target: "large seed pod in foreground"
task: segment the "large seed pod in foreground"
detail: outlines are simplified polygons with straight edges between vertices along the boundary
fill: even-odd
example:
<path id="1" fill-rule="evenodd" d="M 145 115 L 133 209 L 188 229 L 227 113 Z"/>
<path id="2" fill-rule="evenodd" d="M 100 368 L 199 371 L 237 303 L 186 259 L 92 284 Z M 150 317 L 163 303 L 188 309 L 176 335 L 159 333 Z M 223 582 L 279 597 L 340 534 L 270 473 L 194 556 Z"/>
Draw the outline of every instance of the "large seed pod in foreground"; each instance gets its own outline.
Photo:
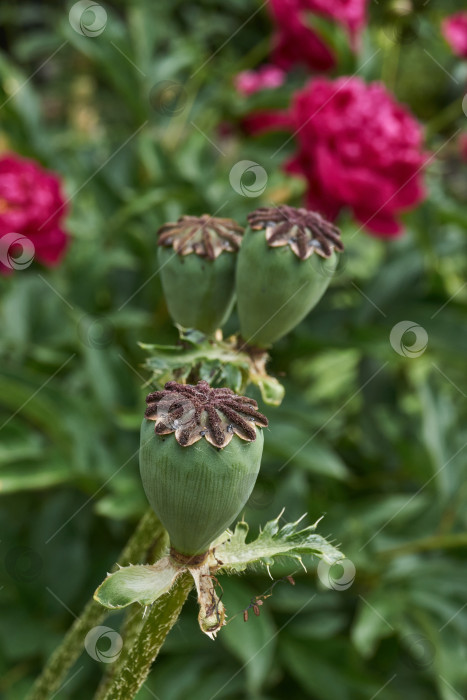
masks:
<path id="1" fill-rule="evenodd" d="M 169 312 L 174 322 L 185 328 L 194 328 L 208 334 L 212 334 L 226 322 L 232 310 L 235 293 L 235 271 L 237 252 L 241 243 L 243 228 L 231 219 L 215 218 L 206 214 L 200 217 L 184 216 L 174 223 L 166 223 L 158 232 L 158 259 L 162 284 Z"/>
<path id="2" fill-rule="evenodd" d="M 141 428 L 140 471 L 144 489 L 150 504 L 168 532 L 173 552 L 189 557 L 205 553 L 213 541 L 229 526 L 245 505 L 253 489 L 259 471 L 263 447 L 262 428 L 268 425 L 267 419 L 258 411 L 256 402 L 252 399 L 237 395 L 228 388 L 212 388 L 203 380 L 196 385 L 181 385 L 174 382 L 167 383 L 164 390 L 148 394 L 147 407 Z"/>
<path id="3" fill-rule="evenodd" d="M 335 268 L 336 252 L 344 251 L 338 228 L 315 212 L 282 205 L 274 208 L 261 208 L 248 215 L 249 226 L 246 230 L 238 258 L 236 281 L 237 302 L 241 336 L 246 343 L 259 347 L 267 347 L 293 329 L 315 306 L 325 291 L 332 276 L 332 272 L 322 270 L 316 263 L 315 255 L 330 259 L 330 269 Z"/>

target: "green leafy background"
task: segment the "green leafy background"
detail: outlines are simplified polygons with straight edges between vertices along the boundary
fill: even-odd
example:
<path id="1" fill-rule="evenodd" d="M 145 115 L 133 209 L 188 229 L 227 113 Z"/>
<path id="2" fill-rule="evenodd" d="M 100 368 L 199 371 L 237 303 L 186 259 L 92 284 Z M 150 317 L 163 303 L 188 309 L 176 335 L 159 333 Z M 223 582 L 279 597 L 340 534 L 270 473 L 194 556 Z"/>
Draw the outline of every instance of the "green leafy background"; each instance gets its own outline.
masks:
<path id="1" fill-rule="evenodd" d="M 232 89 L 233 75 L 267 58 L 271 28 L 267 12 L 245 0 L 159 3 L 137 0 L 108 4 L 105 32 L 91 39 L 72 30 L 63 3 L 2 5 L 0 145 L 34 158 L 63 175 L 70 204 L 67 226 L 74 240 L 64 263 L 52 272 L 35 265 L 0 281 L 0 695 L 8 700 L 22 700 L 45 661 L 112 564 L 146 506 L 137 471 L 138 428 L 144 403 L 145 354 L 137 343 L 174 343 L 177 337 L 168 317 L 157 273 L 155 233 L 159 225 L 181 214 L 217 213 L 243 220 L 248 210 L 271 201 L 299 203 L 304 184 L 286 177 L 279 165 L 293 149 L 292 141 L 275 157 L 281 137 L 247 138 L 238 123 L 251 108 L 287 106 L 292 91 L 305 83 L 306 73 L 296 69 L 283 88 L 244 99 Z M 214 643 L 199 633 L 193 593 L 139 697 L 165 700 L 223 698 L 347 700 L 400 698 L 454 700 L 467 694 L 466 632 L 467 622 L 466 398 L 467 394 L 466 179 L 456 140 L 467 119 L 462 110 L 467 65 L 454 57 L 440 35 L 439 22 L 448 13 L 462 8 L 461 1 L 414 2 L 408 16 L 390 9 L 397 3 L 370 3 L 371 22 L 358 58 L 339 48 L 342 34 L 329 24 L 319 24 L 341 54 L 337 74 L 351 74 L 374 55 L 360 72 L 367 80 L 381 79 L 426 125 L 427 147 L 437 154 L 427 173 L 428 198 L 422 206 L 405 217 L 407 233 L 398 241 L 384 242 L 366 235 L 345 212 L 340 219 L 346 251 L 328 293 L 308 319 L 273 349 L 270 368 L 287 387 L 281 407 L 264 409 L 270 419 L 261 475 L 245 512 L 253 532 L 285 507 L 288 522 L 308 512 L 310 524 L 325 514 L 317 530 L 337 543 L 356 567 L 355 581 L 340 591 L 323 586 L 310 559 L 307 573 L 286 562 L 272 567 L 274 577 L 294 573 L 296 587 L 280 581 L 262 606 L 261 615 L 244 622 L 242 610 L 271 583 L 264 569 L 221 579 L 230 622 Z M 267 190 L 257 200 L 238 195 L 228 183 L 231 166 L 243 159 L 258 161 L 268 172 Z M 104 669 L 84 651 L 56 698 L 90 698 Z M 396 354 L 388 339 L 393 325 L 407 319 L 427 329 L 427 350 L 416 359 Z M 162 80 L 179 84 L 179 103 L 161 103 Z M 114 613 L 105 623 L 117 629 L 122 614 Z M 234 317 L 226 331 L 237 329 Z"/>

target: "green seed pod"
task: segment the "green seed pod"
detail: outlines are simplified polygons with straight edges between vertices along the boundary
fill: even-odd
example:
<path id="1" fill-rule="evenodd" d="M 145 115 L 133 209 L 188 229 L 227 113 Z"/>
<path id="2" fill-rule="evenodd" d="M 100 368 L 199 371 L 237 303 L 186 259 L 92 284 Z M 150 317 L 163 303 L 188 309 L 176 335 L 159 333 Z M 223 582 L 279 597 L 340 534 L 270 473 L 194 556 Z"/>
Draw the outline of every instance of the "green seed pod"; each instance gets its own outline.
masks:
<path id="1" fill-rule="evenodd" d="M 175 223 L 166 223 L 158 232 L 158 259 L 162 284 L 170 315 L 175 323 L 185 328 L 194 328 L 210 335 L 223 325 L 231 314 L 235 295 L 235 269 L 237 253 L 241 243 L 243 228 L 231 219 L 213 218 L 206 214 L 200 217 L 183 216 Z"/>
<path id="2" fill-rule="evenodd" d="M 263 434 L 256 426 L 267 427 L 267 419 L 258 411 L 256 402 L 252 399 L 234 394 L 232 390 L 225 388 L 212 388 L 204 380 L 194 386 L 168 382 L 163 390 L 149 394 L 146 400 L 148 405 L 141 429 L 140 470 L 143 485 L 148 501 L 168 532 L 174 556 L 178 553 L 187 557 L 204 554 L 211 544 L 232 522 L 244 506 L 252 491 L 259 471 L 263 447 Z"/>
<path id="3" fill-rule="evenodd" d="M 325 258 L 335 259 L 335 251 L 341 252 L 343 248 L 339 230 L 315 212 L 282 205 L 274 208 L 261 208 L 251 213 L 248 217 L 250 228 L 246 230 L 238 258 L 236 281 L 237 302 L 241 334 L 244 342 L 260 347 L 267 347 L 293 329 L 314 307 L 326 290 L 332 275 L 319 270 L 313 257 L 313 253 Z"/>

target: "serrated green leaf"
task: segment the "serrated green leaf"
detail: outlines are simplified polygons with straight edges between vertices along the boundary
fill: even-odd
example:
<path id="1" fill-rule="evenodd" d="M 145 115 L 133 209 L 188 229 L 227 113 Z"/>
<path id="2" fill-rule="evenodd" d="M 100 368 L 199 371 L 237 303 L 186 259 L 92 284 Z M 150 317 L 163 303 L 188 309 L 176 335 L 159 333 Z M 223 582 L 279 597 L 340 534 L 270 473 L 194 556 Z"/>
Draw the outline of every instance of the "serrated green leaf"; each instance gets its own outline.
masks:
<path id="1" fill-rule="evenodd" d="M 124 567 L 109 575 L 97 589 L 94 595 L 94 599 L 109 609 L 122 608 L 137 602 L 143 605 L 149 605 L 170 590 L 177 577 L 183 570 L 172 565 L 168 558 L 164 558 L 152 565 L 139 565 Z"/>
<path id="2" fill-rule="evenodd" d="M 264 403 L 271 405 L 279 405 L 283 398 L 285 391 L 277 379 L 266 374 L 263 367 L 260 371 L 249 355 L 238 350 L 233 342 L 213 341 L 198 331 L 179 328 L 181 346 L 164 346 L 139 343 L 140 347 L 152 354 L 145 360 L 145 366 L 152 374 L 150 381 L 159 387 L 170 380 L 185 381 L 195 368 L 200 378 L 215 386 L 227 386 L 237 393 L 245 391 L 249 383 L 259 386 Z"/>
<path id="3" fill-rule="evenodd" d="M 315 534 L 316 524 L 307 527 L 301 530 L 297 529 L 301 520 L 280 527 L 279 523 L 282 513 L 277 518 L 268 522 L 256 539 L 250 542 L 245 542 L 249 526 L 244 522 L 238 523 L 234 532 L 227 541 L 216 547 L 216 557 L 223 562 L 223 569 L 241 571 L 249 565 L 261 562 L 268 565 L 273 563 L 275 557 L 288 557 L 301 561 L 302 554 L 314 554 L 328 563 L 333 564 L 345 558 L 343 554 L 323 537 Z"/>
<path id="4" fill-rule="evenodd" d="M 248 368 L 244 365 L 238 365 L 226 364 L 221 369 L 221 374 L 220 379 L 225 382 L 225 384 L 237 393 L 242 392 L 244 387 L 248 382 Z"/>
<path id="5" fill-rule="evenodd" d="M 207 336 L 203 333 L 195 329 L 185 329 L 180 326 L 177 326 L 180 334 L 180 339 L 185 342 L 188 342 L 194 346 L 201 346 L 209 342 Z"/>
<path id="6" fill-rule="evenodd" d="M 275 377 L 259 375 L 256 377 L 252 377 L 252 381 L 259 387 L 264 403 L 277 406 L 281 404 L 285 394 L 285 389 Z"/>

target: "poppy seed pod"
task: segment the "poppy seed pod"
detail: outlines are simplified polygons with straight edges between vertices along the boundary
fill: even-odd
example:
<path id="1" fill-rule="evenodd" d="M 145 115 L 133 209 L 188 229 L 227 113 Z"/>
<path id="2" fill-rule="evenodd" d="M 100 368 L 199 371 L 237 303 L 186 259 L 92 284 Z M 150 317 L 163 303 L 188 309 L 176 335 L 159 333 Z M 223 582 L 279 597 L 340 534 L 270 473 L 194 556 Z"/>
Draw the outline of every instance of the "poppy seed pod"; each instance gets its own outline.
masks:
<path id="1" fill-rule="evenodd" d="M 146 400 L 148 404 L 141 430 L 140 471 L 144 489 L 149 502 L 169 534 L 173 556 L 181 555 L 191 558 L 205 553 L 211 544 L 232 522 L 242 509 L 251 494 L 259 471 L 263 447 L 263 436 L 260 428 L 268 425 L 267 419 L 258 411 L 256 402 L 252 399 L 237 395 L 228 388 L 212 388 L 204 380 L 195 385 L 182 385 L 169 381 L 163 390 L 149 394 Z"/>
<path id="2" fill-rule="evenodd" d="M 213 218 L 206 214 L 200 217 L 183 216 L 175 223 L 166 223 L 158 232 L 158 258 L 162 284 L 170 315 L 175 323 L 185 328 L 194 328 L 210 335 L 223 325 L 230 315 L 234 303 L 235 287 L 235 269 L 237 252 L 241 243 L 243 228 L 231 219 Z"/>
<path id="3" fill-rule="evenodd" d="M 293 329 L 315 306 L 325 291 L 331 279 L 331 274 L 318 270 L 313 254 L 330 259 L 335 258 L 336 251 L 343 252 L 343 246 L 338 229 L 315 212 L 283 205 L 273 208 L 261 208 L 248 215 L 249 227 L 245 233 L 238 259 L 236 279 L 237 304 L 242 338 L 246 343 L 261 347 L 267 347 Z"/>

